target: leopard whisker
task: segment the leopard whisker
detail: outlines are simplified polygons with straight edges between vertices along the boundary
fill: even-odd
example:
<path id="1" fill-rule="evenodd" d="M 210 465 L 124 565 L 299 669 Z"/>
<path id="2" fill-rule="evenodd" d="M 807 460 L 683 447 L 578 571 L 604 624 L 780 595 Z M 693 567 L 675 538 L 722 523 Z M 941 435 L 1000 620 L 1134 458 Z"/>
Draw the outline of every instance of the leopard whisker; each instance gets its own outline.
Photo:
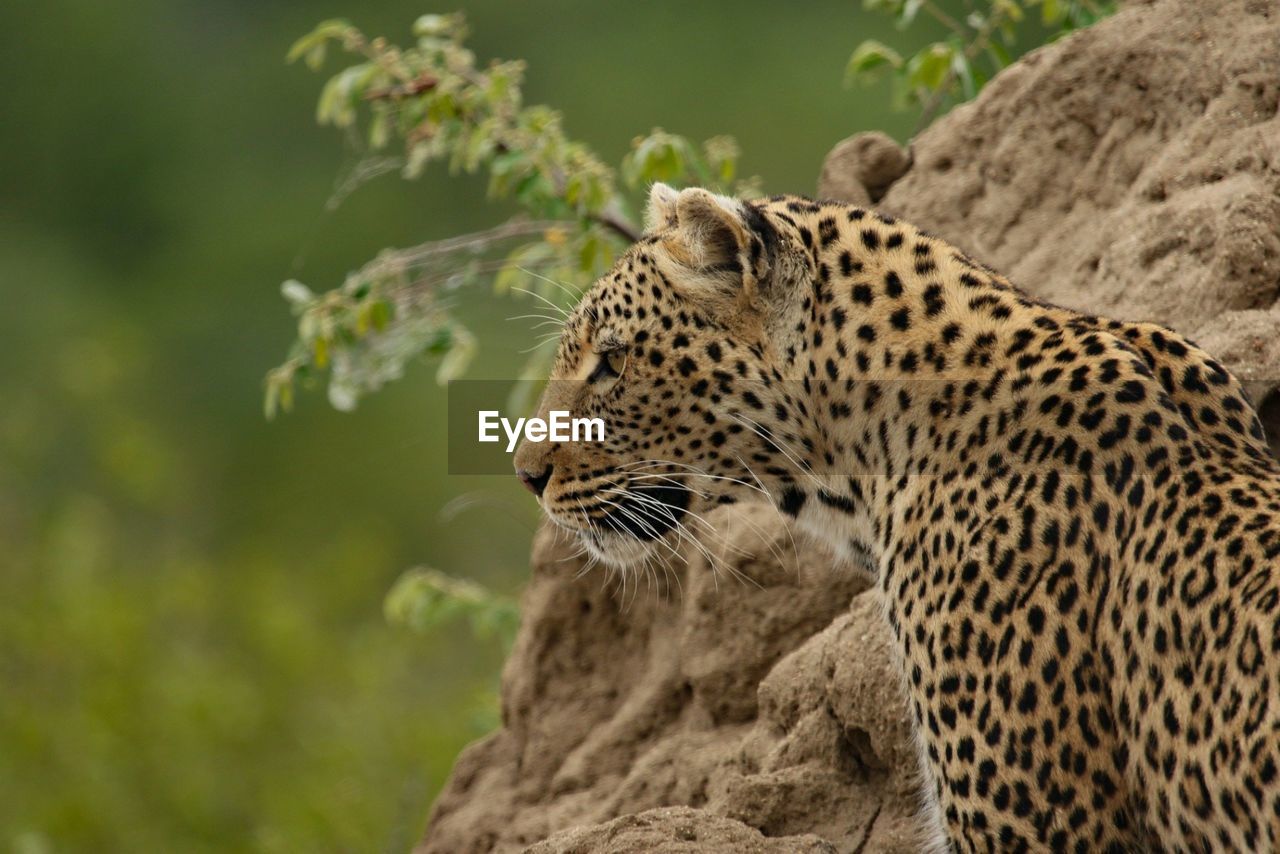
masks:
<path id="1" fill-rule="evenodd" d="M 660 465 L 666 465 L 684 468 L 690 471 L 672 473 L 715 480 L 722 480 L 740 485 L 760 492 L 765 495 L 769 495 L 768 491 L 764 489 L 737 478 L 721 475 L 710 474 L 703 469 L 686 464 L 673 461 L 654 459 L 648 459 L 620 465 L 619 469 L 627 470 L 639 467 L 654 468 Z"/>
<path id="2" fill-rule="evenodd" d="M 825 485 L 812 470 L 808 463 L 793 455 L 788 449 L 786 443 L 755 421 L 737 413 L 730 413 L 730 415 L 782 453 L 797 469 L 801 473 L 807 475 L 819 489 L 826 489 Z"/>
<path id="3" fill-rule="evenodd" d="M 652 502 L 651 506 L 669 516 L 682 540 L 687 537 L 691 545 L 695 547 L 707 561 L 714 573 L 721 569 L 742 582 L 748 582 L 759 588 L 758 582 L 735 569 L 722 559 L 717 559 L 702 541 L 682 522 L 674 518 L 672 508 L 649 496 L 639 496 L 633 493 L 628 496 L 637 500 L 642 498 L 647 502 Z M 707 530 L 710 536 L 714 537 L 716 544 L 743 557 L 747 557 L 751 555 L 730 543 L 721 532 L 699 515 L 685 511 L 692 517 L 698 520 Z"/>
<path id="4" fill-rule="evenodd" d="M 584 291 L 578 289 L 574 289 L 567 285 L 559 281 L 522 266 L 517 265 L 516 268 L 527 275 L 545 282 L 559 288 L 576 303 L 582 296 Z"/>
<path id="5" fill-rule="evenodd" d="M 557 312 L 567 321 L 571 316 L 570 311 L 548 299 L 544 296 L 528 289 L 513 286 L 511 290 L 521 292 L 531 296 L 539 300 L 552 309 Z"/>
<path id="6" fill-rule="evenodd" d="M 772 510 L 782 521 L 783 529 L 786 533 L 797 565 L 799 565 L 798 547 L 795 541 L 791 522 L 782 513 L 774 497 L 754 470 L 741 456 L 735 453 L 734 456 L 743 467 L 757 483 L 759 488 L 769 498 L 768 505 Z M 775 550 L 775 554 L 781 563 L 781 555 Z"/>

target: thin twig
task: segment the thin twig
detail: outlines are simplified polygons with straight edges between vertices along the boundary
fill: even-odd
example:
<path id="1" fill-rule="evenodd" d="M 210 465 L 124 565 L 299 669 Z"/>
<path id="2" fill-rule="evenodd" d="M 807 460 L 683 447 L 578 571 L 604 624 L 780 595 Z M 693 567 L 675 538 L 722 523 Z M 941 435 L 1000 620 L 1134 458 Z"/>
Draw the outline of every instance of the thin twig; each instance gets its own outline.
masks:
<path id="1" fill-rule="evenodd" d="M 495 244 L 517 237 L 523 237 L 556 229 L 572 229 L 574 222 L 566 220 L 535 220 L 516 218 L 486 230 L 430 242 L 396 253 L 397 258 L 419 263 L 435 256 L 470 251 L 479 254 Z"/>
<path id="2" fill-rule="evenodd" d="M 630 243 L 638 241 L 641 235 L 635 226 L 626 219 L 615 213 L 606 210 L 588 217 L 593 221 L 619 235 Z"/>
<path id="3" fill-rule="evenodd" d="M 440 82 L 435 76 L 425 73 L 418 78 L 403 84 L 372 89 L 364 93 L 363 98 L 368 101 L 383 100 L 399 100 L 421 94 L 435 88 Z"/>
<path id="4" fill-rule="evenodd" d="M 929 0 L 923 0 L 922 8 L 946 27 L 959 35 L 964 36 L 968 34 L 967 28 L 939 7 Z"/>
<path id="5" fill-rule="evenodd" d="M 927 127 L 938 111 L 956 77 L 954 62 L 948 69 L 944 78 L 922 110 L 920 118 L 912 134 L 913 138 Z M 966 62 L 970 62 L 987 47 L 992 35 L 1003 20 L 1003 14 L 993 7 L 992 14 L 985 20 L 983 25 L 962 53 Z"/>
<path id="6" fill-rule="evenodd" d="M 430 91 L 439 84 L 439 80 L 425 70 L 418 78 L 409 79 L 402 69 L 388 62 L 377 41 L 371 43 L 362 37 L 351 46 L 391 76 L 400 80 L 399 84 L 372 91 L 365 96 L 370 100 L 391 98 L 396 100 Z M 636 242 L 641 235 L 637 227 L 615 210 L 603 210 L 585 215 L 587 219 L 613 232 L 630 243 Z M 489 76 L 485 73 L 472 68 L 451 70 L 475 88 L 483 88 L 489 84 Z M 563 199 L 566 185 L 564 177 L 544 167 L 542 171 L 550 176 L 556 189 L 556 195 Z M 504 138 L 500 130 L 495 130 L 495 152 L 500 153 L 512 150 L 512 144 Z"/>

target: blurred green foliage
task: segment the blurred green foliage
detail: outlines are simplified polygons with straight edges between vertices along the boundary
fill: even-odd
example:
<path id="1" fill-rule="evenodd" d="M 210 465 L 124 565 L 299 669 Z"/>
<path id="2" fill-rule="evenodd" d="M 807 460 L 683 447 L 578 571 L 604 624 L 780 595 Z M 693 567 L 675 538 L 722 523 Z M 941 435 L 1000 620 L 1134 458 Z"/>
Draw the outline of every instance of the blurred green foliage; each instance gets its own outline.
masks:
<path id="1" fill-rule="evenodd" d="M 415 568 L 404 573 L 396 582 L 387 596 L 384 607 L 388 622 L 422 632 L 434 630 L 454 619 L 466 617 L 476 638 L 485 639 L 496 636 L 501 640 L 504 650 L 509 650 L 519 624 L 519 615 L 515 599 L 496 594 L 473 581 L 455 578 L 433 569 Z"/>
<path id="2" fill-rule="evenodd" d="M 1116 0 L 965 0 L 957 5 L 927 0 L 861 0 L 864 9 L 885 14 L 895 20 L 899 29 L 912 32 L 914 43 L 906 55 L 876 39 L 865 39 L 854 49 L 846 68 L 846 82 L 873 82 L 888 70 L 894 81 L 894 103 L 901 109 L 919 108 L 918 130 L 952 105 L 973 98 L 993 76 L 1013 62 L 1016 55 L 1095 22 L 1115 11 Z M 945 38 L 920 41 L 916 22 L 929 19 L 946 30 Z"/>
<path id="3" fill-rule="evenodd" d="M 539 327 L 551 326 L 640 234 L 636 202 L 620 189 L 617 174 L 586 145 L 565 135 L 562 114 L 546 106 L 524 105 L 524 63 L 515 60 L 480 63 L 464 43 L 468 32 L 463 14 L 424 14 L 413 23 L 414 42 L 405 49 L 339 19 L 324 22 L 293 44 L 288 57 L 320 70 L 332 45 L 361 60 L 340 70 L 324 83 L 317 108 L 318 122 L 361 132 L 371 162 L 394 142 L 403 149 L 399 172 L 414 180 L 434 161 L 448 162 L 450 174 L 488 172 L 488 198 L 514 200 L 523 215 L 487 230 L 401 250 L 387 250 L 346 278 L 341 286 L 318 296 L 296 279 L 283 283 L 282 293 L 298 318 L 298 336 L 285 363 L 267 373 L 265 399 L 267 417 L 292 407 L 296 383 L 328 375 L 328 399 L 337 409 L 352 410 L 360 397 L 403 375 L 406 365 L 421 356 L 440 357 L 437 378 L 441 384 L 460 375 L 474 355 L 476 339 L 447 306 L 454 292 L 484 282 L 500 295 L 534 297 Z M 635 140 L 620 169 L 625 184 L 634 194 L 656 180 L 730 190 L 739 150 L 732 137 L 718 136 L 699 145 L 659 129 Z M 543 376 L 558 337 L 552 329 L 532 349 L 521 375 Z M 734 188 L 740 195 L 751 187 L 740 183 Z"/>
<path id="4" fill-rule="evenodd" d="M 0 5 L 0 160 L 0 337 L 7 345 L 0 375 L 0 666 L 5 692 L 0 723 L 0 847 L 29 851 L 403 851 L 421 834 L 429 805 L 461 746 L 494 724 L 492 692 L 537 516 L 532 501 L 510 480 L 446 476 L 444 395 L 427 371 L 410 371 L 347 415 L 304 396 L 293 418 L 264 423 L 257 380 L 295 330 L 273 281 L 340 282 L 382 246 L 412 246 L 482 231 L 520 212 L 511 198 L 487 202 L 481 177 L 428 170 L 413 184 L 377 178 L 405 164 L 345 129 L 346 149 L 313 130 L 315 77 L 282 61 L 285 49 L 320 16 L 357 13 L 347 4 L 226 0 L 55 0 Z M 838 76 L 857 38 L 892 39 L 892 23 L 845 0 L 791 6 L 772 2 L 615 4 L 486 0 L 465 4 L 476 53 L 527 59 L 526 97 L 563 110 L 565 133 L 611 164 L 624 161 L 638 128 L 673 127 L 695 140 L 731 134 L 742 143 L 742 167 L 768 177 L 770 190 L 810 190 L 821 157 L 842 135 L 873 127 L 904 137 L 912 119 L 889 110 L 884 89 L 841 91 Z M 505 377 L 518 370 L 537 334 L 486 289 L 456 289 L 446 307 L 484 345 L 473 357 L 472 376 Z M 484 605 L 444 622 L 429 607 L 440 579 L 415 575 L 395 586 L 404 566 L 441 565 L 483 587 Z M 398 32 L 425 11 L 417 0 L 381 0 L 357 10 L 368 32 Z M 494 626 L 494 640 L 476 643 L 470 619 Z M 394 318 L 373 307 L 362 322 L 374 329 Z M 944 28 L 923 20 L 921 38 L 945 38 Z M 299 306 L 312 297 L 289 286 Z"/>

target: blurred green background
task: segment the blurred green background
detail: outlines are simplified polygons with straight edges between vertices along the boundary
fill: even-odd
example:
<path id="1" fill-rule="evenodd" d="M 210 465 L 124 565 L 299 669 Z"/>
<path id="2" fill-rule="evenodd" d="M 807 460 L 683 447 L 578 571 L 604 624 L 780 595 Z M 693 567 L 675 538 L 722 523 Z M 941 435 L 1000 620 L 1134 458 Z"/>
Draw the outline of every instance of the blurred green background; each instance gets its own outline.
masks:
<path id="1" fill-rule="evenodd" d="M 282 60 L 290 43 L 324 17 L 347 16 L 366 31 L 405 41 L 418 13 L 456 9 L 395 0 L 365 3 L 222 0 L 53 0 L 0 7 L 0 341 L 0 685 L 0 847 L 23 851 L 405 851 L 422 832 L 429 806 L 460 747 L 494 725 L 492 697 L 502 650 L 474 639 L 466 626 L 421 637 L 386 625 L 382 597 L 404 568 L 425 563 L 514 595 L 523 581 L 536 507 L 508 478 L 448 478 L 444 450 L 444 396 L 427 365 L 346 415 L 328 409 L 323 393 L 304 395 L 295 413 L 268 424 L 261 415 L 261 375 L 282 357 L 294 330 L 278 284 L 291 276 L 327 289 L 386 245 L 404 246 L 498 223 L 508 212 L 483 202 L 483 182 L 434 174 L 412 185 L 390 175 L 363 186 L 332 211 L 325 204 L 355 163 L 339 134 L 313 125 L 314 101 L 323 78 Z M 887 88 L 844 90 L 840 80 L 851 49 L 862 38 L 896 39 L 888 19 L 863 12 L 856 0 L 786 4 L 769 1 L 628 3 L 466 2 L 478 55 L 528 59 L 527 99 L 563 109 L 568 130 L 616 164 L 634 136 L 658 125 L 697 139 L 728 132 L 742 144 L 741 174 L 761 174 L 766 191 L 812 192 L 822 155 L 844 135 L 875 127 L 904 138 L 914 117 L 887 112 Z M 483 343 L 472 377 L 505 377 L 535 333 L 505 319 L 520 307 L 479 296 L 462 307 Z"/>

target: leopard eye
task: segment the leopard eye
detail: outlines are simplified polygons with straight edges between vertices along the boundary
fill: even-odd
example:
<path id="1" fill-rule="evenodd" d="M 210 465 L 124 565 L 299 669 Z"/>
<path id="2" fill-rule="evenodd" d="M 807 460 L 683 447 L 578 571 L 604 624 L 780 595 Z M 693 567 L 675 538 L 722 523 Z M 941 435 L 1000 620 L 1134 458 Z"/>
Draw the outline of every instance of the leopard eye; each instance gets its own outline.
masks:
<path id="1" fill-rule="evenodd" d="M 627 353 L 625 349 L 620 348 L 605 354 L 604 361 L 608 363 L 610 369 L 614 376 L 621 376 L 626 367 Z"/>
<path id="2" fill-rule="evenodd" d="M 625 369 L 626 361 L 626 349 L 618 348 L 598 355 L 598 361 L 588 378 L 588 382 L 596 383 L 619 378 Z"/>

